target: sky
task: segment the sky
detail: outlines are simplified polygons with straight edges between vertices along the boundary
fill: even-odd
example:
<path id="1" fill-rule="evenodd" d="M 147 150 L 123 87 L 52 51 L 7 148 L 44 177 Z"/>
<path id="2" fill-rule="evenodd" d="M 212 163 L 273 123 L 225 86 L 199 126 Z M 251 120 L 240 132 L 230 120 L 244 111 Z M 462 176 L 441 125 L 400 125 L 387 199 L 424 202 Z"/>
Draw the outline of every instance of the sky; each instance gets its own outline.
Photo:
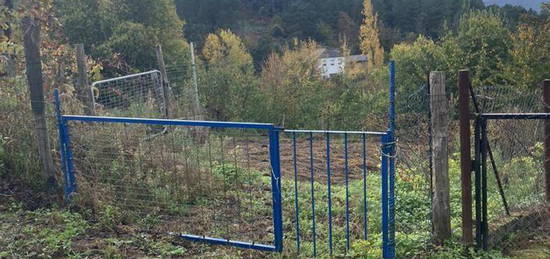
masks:
<path id="1" fill-rule="evenodd" d="M 541 3 L 546 2 L 550 2 L 550 0 L 482 0 L 484 1 L 486 5 L 495 4 L 502 5 L 509 4 L 516 5 L 520 5 L 527 9 L 531 8 L 537 11 L 540 11 L 540 7 Z"/>

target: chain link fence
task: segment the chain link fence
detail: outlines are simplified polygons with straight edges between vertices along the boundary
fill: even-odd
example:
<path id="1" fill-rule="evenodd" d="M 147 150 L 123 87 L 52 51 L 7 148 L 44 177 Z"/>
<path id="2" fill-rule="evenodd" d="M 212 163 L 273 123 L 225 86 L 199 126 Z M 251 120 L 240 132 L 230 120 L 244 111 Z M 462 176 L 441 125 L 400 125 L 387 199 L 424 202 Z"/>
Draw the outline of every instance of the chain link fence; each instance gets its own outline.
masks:
<path id="1" fill-rule="evenodd" d="M 529 219 L 535 215 L 539 215 L 544 207 L 545 198 L 544 175 L 544 120 L 504 119 L 488 120 L 487 133 L 489 147 L 488 170 L 488 221 L 490 230 L 496 231 L 492 237 L 492 243 L 496 243 L 503 238 L 506 233 L 518 227 L 525 228 L 529 226 L 521 220 L 523 218 L 532 223 L 537 221 Z M 471 111 L 473 115 L 478 112 L 485 113 L 544 113 L 544 105 L 542 87 L 535 87 L 528 89 L 519 89 L 513 86 L 503 85 L 501 86 L 492 86 L 474 87 L 474 105 Z M 504 195 L 499 195 L 501 190 Z"/>

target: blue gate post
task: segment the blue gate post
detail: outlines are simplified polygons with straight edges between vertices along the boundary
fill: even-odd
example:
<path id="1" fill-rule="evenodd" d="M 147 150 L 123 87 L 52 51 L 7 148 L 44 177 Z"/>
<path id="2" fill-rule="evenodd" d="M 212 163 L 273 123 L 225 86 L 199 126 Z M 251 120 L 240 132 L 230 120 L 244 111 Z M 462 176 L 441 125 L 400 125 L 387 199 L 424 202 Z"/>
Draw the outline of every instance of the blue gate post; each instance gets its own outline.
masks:
<path id="1" fill-rule="evenodd" d="M 383 258 L 389 258 L 388 253 L 388 243 L 389 238 L 388 219 L 388 213 L 389 215 L 388 206 L 388 160 L 389 160 L 387 154 L 389 153 L 388 146 L 389 139 L 387 134 L 381 137 L 381 173 L 381 202 L 382 224 L 382 250 Z"/>
<path id="2" fill-rule="evenodd" d="M 282 252 L 283 248 L 283 231 L 282 208 L 281 180 L 280 163 L 280 155 L 279 134 L 281 129 L 276 128 L 274 129 L 270 129 L 269 134 L 269 138 L 270 158 L 272 170 L 271 177 L 272 186 L 273 208 L 274 236 L 274 241 L 275 251 Z"/>
<path id="3" fill-rule="evenodd" d="M 389 67 L 390 81 L 389 94 L 389 98 L 390 102 L 388 118 L 389 122 L 389 127 L 386 135 L 382 137 L 382 214 L 383 258 L 395 258 L 395 175 L 395 148 L 396 144 L 395 137 L 396 120 L 395 99 L 395 62 L 390 60 Z"/>
<path id="4" fill-rule="evenodd" d="M 70 201 L 72 195 L 76 189 L 76 183 L 73 171 L 72 156 L 69 145 L 70 145 L 70 141 L 67 123 L 62 115 L 61 110 L 61 103 L 59 94 L 59 90 L 56 88 L 54 91 L 54 97 L 56 117 L 58 122 L 59 140 L 59 146 L 61 158 L 61 161 L 64 179 L 64 197 L 66 202 Z"/>

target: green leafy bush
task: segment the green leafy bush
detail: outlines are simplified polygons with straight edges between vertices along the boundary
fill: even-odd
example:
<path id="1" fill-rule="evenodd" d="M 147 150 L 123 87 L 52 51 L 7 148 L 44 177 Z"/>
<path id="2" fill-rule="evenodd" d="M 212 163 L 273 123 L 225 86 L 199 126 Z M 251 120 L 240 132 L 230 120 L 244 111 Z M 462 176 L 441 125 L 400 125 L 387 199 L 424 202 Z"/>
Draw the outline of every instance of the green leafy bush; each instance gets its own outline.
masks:
<path id="1" fill-rule="evenodd" d="M 254 184 L 258 182 L 261 175 L 259 172 L 242 168 L 237 165 L 230 163 L 223 164 L 218 164 L 214 166 L 213 171 L 216 180 L 223 182 L 227 186 L 235 184 Z"/>

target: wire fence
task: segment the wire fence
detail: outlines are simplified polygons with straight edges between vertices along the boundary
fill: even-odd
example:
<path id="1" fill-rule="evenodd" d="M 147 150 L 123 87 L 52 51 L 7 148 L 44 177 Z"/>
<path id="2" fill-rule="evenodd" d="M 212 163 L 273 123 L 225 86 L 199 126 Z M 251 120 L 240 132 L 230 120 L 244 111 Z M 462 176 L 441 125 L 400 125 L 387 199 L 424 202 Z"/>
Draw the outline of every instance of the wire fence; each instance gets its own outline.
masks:
<path id="1" fill-rule="evenodd" d="M 198 104 L 196 104 L 198 96 L 198 93 L 194 92 L 191 67 L 185 64 L 175 64 L 173 65 L 167 66 L 166 71 L 170 86 L 170 110 L 174 118 L 200 119 L 204 119 L 204 111 L 200 106 L 200 99 Z"/>
<path id="2" fill-rule="evenodd" d="M 487 130 L 489 149 L 488 168 L 489 172 L 488 183 L 488 216 L 489 228 L 494 230 L 500 227 L 511 227 L 518 224 L 517 218 L 539 213 L 545 200 L 544 189 L 544 120 L 504 120 L 488 120 Z M 473 89 L 480 112 L 485 113 L 539 113 L 544 112 L 544 104 L 542 92 L 542 88 L 518 89 L 512 86 L 486 86 Z M 503 198 L 500 194 L 499 185 L 502 186 Z M 512 217 L 507 217 L 507 208 Z M 502 236 L 495 236 L 494 239 L 502 239 Z M 503 235 L 499 231 L 498 235 Z"/>
<path id="3" fill-rule="evenodd" d="M 415 194 L 410 194 L 411 189 L 402 185 L 396 189 L 397 197 L 410 197 L 411 195 L 418 196 L 416 202 L 404 200 L 396 203 L 396 209 L 401 219 L 396 222 L 397 231 L 404 233 L 413 233 L 421 237 L 419 242 L 427 243 L 432 238 L 431 209 L 432 190 L 431 173 L 431 147 L 430 106 L 429 102 L 430 98 L 430 92 L 429 85 L 423 84 L 418 87 L 409 93 L 401 93 L 397 99 L 397 128 L 396 132 L 398 144 L 397 157 L 397 171 L 398 173 L 397 184 L 411 182 L 415 182 Z M 412 202 L 413 203 L 415 207 L 411 207 Z"/>
<path id="4" fill-rule="evenodd" d="M 103 80 L 92 83 L 91 89 L 93 96 L 93 101 L 95 113 L 99 115 L 105 115 L 127 117 L 159 118 L 165 116 L 167 107 L 166 100 L 166 95 L 161 74 L 157 69 L 151 71 Z"/>
<path id="5" fill-rule="evenodd" d="M 138 223 L 147 230 L 162 233 L 170 232 L 195 235 L 199 237 L 216 237 L 225 240 L 240 240 L 257 244 L 272 244 L 274 239 L 271 170 L 269 151 L 269 139 L 265 130 L 225 129 L 211 129 L 205 132 L 202 127 L 164 126 L 160 125 L 71 122 L 69 126 L 78 192 L 74 197 L 76 203 L 96 210 L 100 214 L 109 211 L 123 220 Z"/>
<path id="6" fill-rule="evenodd" d="M 38 152 L 38 144 L 35 127 L 32 125 L 35 123 L 31 105 L 29 105 L 30 95 L 28 91 L 27 82 L 26 78 L 20 77 L 12 78 L 0 78 L 0 85 L 2 85 L 0 92 L 1 99 L 0 104 L 0 149 L 3 149 L 1 163 L 3 167 L 0 173 L 5 173 L 12 178 L 28 184 L 35 184 L 37 181 L 37 172 L 41 172 L 42 169 Z M 48 135 L 52 150 L 58 150 L 55 120 L 53 105 L 47 99 L 40 102 L 45 108 L 46 128 L 50 134 Z M 58 168 L 59 156 L 52 154 L 56 168 Z M 39 207 L 40 201 L 28 202 Z"/>

